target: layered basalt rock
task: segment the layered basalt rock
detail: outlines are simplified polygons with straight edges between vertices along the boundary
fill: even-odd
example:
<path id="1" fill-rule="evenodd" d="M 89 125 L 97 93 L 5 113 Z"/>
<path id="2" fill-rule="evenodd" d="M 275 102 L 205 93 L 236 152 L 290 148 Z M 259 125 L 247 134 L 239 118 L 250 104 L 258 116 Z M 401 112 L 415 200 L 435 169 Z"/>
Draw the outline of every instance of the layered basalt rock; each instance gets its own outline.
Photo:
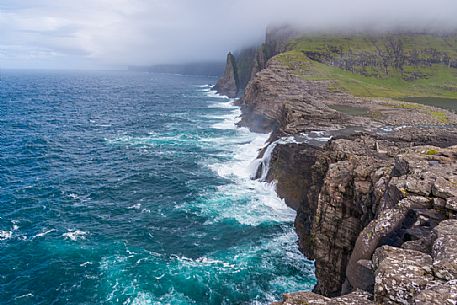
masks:
<path id="1" fill-rule="evenodd" d="M 439 294 L 443 304 L 457 302 L 454 285 L 456 279 L 455 235 L 444 233 L 456 231 L 457 152 L 457 129 L 451 125 L 444 126 L 428 114 L 434 108 L 422 107 L 412 110 L 408 107 L 392 110 L 392 105 L 380 100 L 363 100 L 328 88 L 332 84 L 327 81 L 311 81 L 294 75 L 293 71 L 274 59 L 249 84 L 243 97 L 239 102 L 243 111 L 241 124 L 257 131 L 272 131 L 271 141 L 290 135 L 305 135 L 311 131 L 325 131 L 334 138 L 323 146 L 305 141 L 276 146 L 272 154 L 268 181 L 277 180 L 277 192 L 297 213 L 295 225 L 299 238 L 299 248 L 308 257 L 315 260 L 317 283 L 313 293 L 308 292 L 286 295 L 282 304 L 372 304 L 425 304 Z M 367 108 L 367 116 L 350 115 L 334 110 L 334 105 Z M 455 124 L 457 120 L 454 114 L 446 112 L 450 123 Z M 370 111 L 382 115 L 370 116 Z"/>
<path id="2" fill-rule="evenodd" d="M 307 189 L 301 191 L 302 201 L 297 210 L 296 227 L 299 238 L 300 249 L 309 257 L 315 259 L 318 284 L 313 291 L 319 295 L 309 293 L 296 295 L 293 299 L 312 304 L 316 298 L 324 304 L 338 304 L 336 299 L 324 299 L 320 295 L 335 296 L 361 290 L 366 291 L 377 304 L 423 304 L 439 291 L 446 292 L 440 299 L 457 301 L 457 296 L 451 285 L 457 278 L 456 269 L 457 263 L 456 250 L 457 211 L 454 204 L 457 189 L 454 184 L 457 178 L 457 145 L 446 148 L 431 146 L 410 146 L 409 142 L 400 140 L 396 142 L 372 135 L 357 135 L 350 139 L 335 139 L 319 150 L 312 150 L 312 162 L 295 164 L 303 169 L 294 169 L 293 174 L 301 171 L 307 175 L 296 178 L 296 173 L 290 177 Z M 279 146 L 272 160 L 272 173 L 290 168 L 292 164 L 285 167 L 283 158 L 288 156 L 280 150 L 288 150 L 288 146 Z M 278 194 L 284 196 L 287 203 L 290 190 L 282 186 L 281 175 L 277 175 L 278 180 Z M 306 144 L 296 144 L 295 152 L 304 160 L 310 157 L 301 155 L 310 151 Z M 299 302 L 291 302 L 289 295 L 285 304 L 304 304 Z M 380 145 L 389 152 L 379 151 Z M 362 299 L 358 304 L 367 304 Z"/>

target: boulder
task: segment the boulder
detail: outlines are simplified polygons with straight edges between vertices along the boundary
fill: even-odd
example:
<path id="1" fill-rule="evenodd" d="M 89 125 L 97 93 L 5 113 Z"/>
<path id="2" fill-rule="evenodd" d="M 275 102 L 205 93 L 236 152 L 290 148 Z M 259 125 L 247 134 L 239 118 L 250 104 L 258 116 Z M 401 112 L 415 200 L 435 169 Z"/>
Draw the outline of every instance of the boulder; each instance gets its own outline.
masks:
<path id="1" fill-rule="evenodd" d="M 369 291 L 373 291 L 374 281 L 374 271 L 365 264 L 360 263 L 361 260 L 370 260 L 375 250 L 379 247 L 382 240 L 388 238 L 389 235 L 400 228 L 409 210 L 395 209 L 389 209 L 382 212 L 379 217 L 368 224 L 363 230 L 358 237 L 346 269 L 346 277 L 353 288 Z"/>
<path id="2" fill-rule="evenodd" d="M 376 270 L 375 277 L 375 281 L 374 294 L 376 302 L 384 304 L 411 304 L 415 297 L 433 280 L 432 267 L 432 257 L 422 252 L 386 246 L 377 249 L 373 257 L 373 265 Z"/>
<path id="3" fill-rule="evenodd" d="M 456 211 L 457 213 L 457 197 L 450 197 L 452 198 L 448 198 L 445 202 L 445 207 L 449 210 L 450 210 L 455 213 Z"/>
<path id="4" fill-rule="evenodd" d="M 437 197 L 446 199 L 450 198 L 455 197 L 457 196 L 457 188 L 456 184 L 451 181 L 448 180 L 443 177 L 438 177 L 435 181 L 433 185 L 433 195 Z"/>
<path id="5" fill-rule="evenodd" d="M 439 283 L 432 286 L 424 290 L 419 294 L 415 298 L 413 304 L 416 305 L 453 305 L 457 304 L 457 280 L 453 280 L 445 283 Z"/>
<path id="6" fill-rule="evenodd" d="M 366 292 L 362 291 L 357 291 L 335 298 L 329 298 L 324 296 L 309 292 L 302 292 L 287 294 L 283 295 L 283 301 L 274 303 L 271 305 L 373 305 L 377 304 L 370 300 L 372 296 Z"/>
<path id="7" fill-rule="evenodd" d="M 452 280 L 457 279 L 457 220 L 453 219 L 443 221 L 433 230 L 436 235 L 436 239 L 433 245 L 432 251 L 433 263 L 433 269 L 435 276 L 443 280 Z"/>

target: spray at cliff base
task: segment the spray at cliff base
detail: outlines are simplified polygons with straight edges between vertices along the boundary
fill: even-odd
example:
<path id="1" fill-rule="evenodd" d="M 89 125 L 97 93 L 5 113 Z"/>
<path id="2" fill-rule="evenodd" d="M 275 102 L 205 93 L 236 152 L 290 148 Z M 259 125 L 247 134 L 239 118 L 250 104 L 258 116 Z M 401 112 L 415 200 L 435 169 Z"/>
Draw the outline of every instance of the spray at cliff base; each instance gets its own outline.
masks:
<path id="1" fill-rule="evenodd" d="M 75 74 L 35 72 L 3 74 L 0 95 L 4 108 L 0 153 L 0 166 L 9 170 L 0 172 L 0 262 L 1 278 L 0 299 L 8 304 L 265 304 L 280 299 L 282 293 L 301 290 L 310 290 L 315 283 L 313 265 L 298 251 L 297 238 L 293 228 L 294 213 L 275 194 L 274 185 L 250 179 L 259 162 L 268 167 L 267 155 L 260 161 L 254 161 L 268 136 L 235 127 L 241 111 L 232 105 L 232 100 L 218 96 L 203 84 L 213 82 L 212 78 L 149 74 L 101 73 Z"/>

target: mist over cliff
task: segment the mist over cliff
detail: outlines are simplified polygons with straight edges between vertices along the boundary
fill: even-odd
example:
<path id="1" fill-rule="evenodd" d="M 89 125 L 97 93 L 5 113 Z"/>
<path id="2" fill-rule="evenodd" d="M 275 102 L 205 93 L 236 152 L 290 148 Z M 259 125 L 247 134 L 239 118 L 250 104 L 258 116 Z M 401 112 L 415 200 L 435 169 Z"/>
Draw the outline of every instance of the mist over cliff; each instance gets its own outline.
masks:
<path id="1" fill-rule="evenodd" d="M 103 66 L 149 65 L 221 60 L 227 51 L 257 44 L 263 40 L 266 26 L 270 24 L 287 23 L 295 24 L 308 31 L 396 31 L 400 30 L 431 31 L 453 31 L 457 26 L 456 12 L 457 4 L 454 0 L 435 0 L 372 1 L 352 0 L 348 1 L 326 0 L 321 1 L 283 0 L 215 1 L 205 0 L 189 1 L 181 0 L 159 1 L 133 0 L 90 0 L 72 1 L 30 0 L 22 1 L 4 0 L 0 5 L 0 64 L 4 67 L 26 67 L 91 68 Z"/>

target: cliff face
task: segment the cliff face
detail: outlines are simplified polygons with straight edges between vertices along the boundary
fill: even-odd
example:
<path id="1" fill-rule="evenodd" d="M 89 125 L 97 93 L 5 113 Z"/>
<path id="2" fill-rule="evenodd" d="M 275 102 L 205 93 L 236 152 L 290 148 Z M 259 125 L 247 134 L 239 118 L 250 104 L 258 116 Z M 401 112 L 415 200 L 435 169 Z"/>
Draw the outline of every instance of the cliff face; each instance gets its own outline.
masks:
<path id="1" fill-rule="evenodd" d="M 362 290 L 375 302 L 371 303 L 364 298 L 351 296 L 353 304 L 446 304 L 456 300 L 455 287 L 457 261 L 455 255 L 454 233 L 457 228 L 455 201 L 456 186 L 451 184 L 457 177 L 455 172 L 457 147 L 442 148 L 431 146 L 409 146 L 409 142 L 385 140 L 365 135 L 349 139 L 335 139 L 315 155 L 316 160 L 311 167 L 305 163 L 303 167 L 313 171 L 303 186 L 312 185 L 298 209 L 296 224 L 301 250 L 308 256 L 316 259 L 316 275 L 319 282 L 314 292 L 326 296 L 334 296 Z M 340 298 L 330 299 L 310 293 L 287 296 L 285 304 L 301 304 L 321 300 L 322 304 L 346 304 Z M 281 151 L 272 160 L 275 167 L 280 166 Z M 387 152 L 376 150 L 376 142 L 391 150 Z M 278 150 L 288 150 L 279 145 Z M 302 151 L 310 151 L 307 146 Z M 281 171 L 277 168 L 272 171 Z"/>
<path id="2" fill-rule="evenodd" d="M 219 93 L 227 96 L 231 98 L 237 97 L 239 90 L 239 86 L 238 73 L 235 58 L 230 52 L 227 56 L 227 60 L 225 69 L 224 74 L 218 81 L 216 85 L 212 88 Z"/>
<path id="3" fill-rule="evenodd" d="M 369 35 L 365 34 L 340 36 L 306 35 L 294 41 L 291 47 L 302 52 L 311 60 L 358 74 L 378 78 L 385 78 L 397 73 L 404 81 L 411 81 L 430 78 L 430 72 L 429 68 L 435 65 L 450 68 L 457 68 L 457 59 L 455 35 L 405 34 L 392 33 L 381 35 Z"/>
<path id="4" fill-rule="evenodd" d="M 283 52 L 287 51 L 289 48 L 289 44 L 292 39 L 301 36 L 302 30 L 298 28 L 294 27 L 290 25 L 276 25 L 267 27 L 265 39 L 265 43 L 268 47 L 270 53 L 272 57 Z"/>
<path id="5" fill-rule="evenodd" d="M 243 91 L 251 80 L 256 76 L 256 74 L 266 68 L 268 60 L 280 53 L 286 51 L 290 39 L 299 35 L 299 31 L 289 26 L 276 26 L 267 28 L 265 42 L 257 48 L 255 47 L 242 49 L 234 55 L 229 53 L 226 67 L 224 75 L 220 78 L 214 89 L 220 93 L 231 97 L 235 97 Z"/>
<path id="6" fill-rule="evenodd" d="M 416 210 L 412 208 L 392 208 L 405 204 L 401 200 L 409 197 L 418 202 L 435 200 L 434 195 L 425 190 L 415 189 L 423 185 L 430 186 L 432 181 L 423 184 L 424 173 L 430 174 L 433 168 L 436 177 L 443 168 L 455 163 L 453 155 L 456 151 L 456 147 L 446 150 L 440 148 L 418 146 L 411 150 L 410 145 L 419 145 L 426 143 L 444 146 L 457 142 L 456 137 L 447 138 L 448 131 L 437 131 L 417 137 L 414 143 L 402 134 L 378 135 L 358 134 L 332 140 L 322 148 L 307 143 L 280 145 L 274 150 L 271 160 L 270 180 L 277 180 L 278 194 L 283 197 L 290 206 L 297 210 L 295 225 L 299 238 L 299 247 L 306 256 L 316 260 L 316 274 L 318 281 L 315 292 L 328 296 L 333 296 L 348 292 L 354 289 L 364 289 L 372 293 L 374 276 L 363 264 L 370 260 L 376 248 L 384 244 L 389 245 L 400 246 L 407 241 L 420 239 L 420 234 L 428 234 L 433 226 L 410 229 L 405 227 L 421 217 L 422 212 L 442 220 L 456 213 L 449 210 L 435 210 L 429 205 L 430 211 Z M 407 175 L 401 178 L 393 178 L 402 164 L 397 156 L 402 154 L 413 159 L 409 162 L 421 168 L 420 172 Z M 380 225 L 368 233 L 364 232 L 371 221 Z M 426 154 L 435 151 L 451 157 L 438 157 Z M 370 241 L 358 241 L 363 234 L 370 237 Z M 441 174 L 447 182 L 456 177 Z M 430 169 L 424 162 L 420 163 L 421 158 L 434 166 Z M 393 213 L 392 218 L 384 219 L 384 213 Z M 405 188 L 402 184 L 407 184 L 409 188 Z M 387 229 L 383 233 L 379 228 Z M 409 129 L 404 133 L 415 131 Z M 422 194 L 422 199 L 416 194 Z"/>
<path id="7" fill-rule="evenodd" d="M 457 193 L 457 146 L 457 129 L 449 124 L 457 124 L 457 115 L 439 109 L 446 117 L 446 124 L 434 115 L 438 110 L 431 107 L 406 106 L 381 99 L 360 99 L 335 89 L 331 81 L 309 80 L 304 73 L 297 75 L 297 68 L 286 65 L 274 58 L 247 86 L 244 97 L 239 101 L 243 114 L 240 124 L 257 131 L 273 131 L 271 141 L 292 135 L 303 140 L 275 146 L 272 154 L 268 181 L 277 180 L 277 192 L 297 213 L 295 223 L 300 249 L 306 256 L 315 260 L 318 283 L 313 293 L 301 293 L 286 295 L 283 304 L 445 304 L 457 301 L 455 292 L 457 260 L 455 254 L 453 234 L 443 232 L 455 232 L 457 225 L 455 204 Z M 313 140 L 312 133 L 334 137 L 327 143 L 321 139 Z"/>
<path id="8" fill-rule="evenodd" d="M 302 67 L 287 66 L 276 57 L 268 62 L 267 68 L 258 73 L 245 89 L 244 95 L 238 103 L 243 109 L 241 124 L 257 131 L 272 131 L 282 134 L 294 134 L 316 130 L 339 130 L 357 127 L 372 131 L 385 125 L 398 126 L 411 126 L 428 125 L 437 127 L 440 125 L 457 123 L 457 115 L 441 109 L 409 103 L 403 103 L 385 99 L 373 99 L 357 98 L 338 89 L 333 81 L 307 79 L 313 71 L 302 70 Z M 297 68 L 302 73 L 297 76 Z M 353 111 L 357 115 L 350 115 Z"/>
<path id="9" fill-rule="evenodd" d="M 300 31 L 290 26 L 275 26 L 273 27 L 268 27 L 266 33 L 265 42 L 258 48 L 254 57 L 254 63 L 250 75 L 250 79 L 254 79 L 257 73 L 261 71 L 267 67 L 268 60 L 277 55 L 288 50 L 289 42 L 294 38 L 300 36 Z"/>
<path id="10" fill-rule="evenodd" d="M 255 57 L 257 52 L 257 48 L 254 47 L 250 48 L 246 48 L 239 51 L 235 53 L 235 60 L 239 81 L 239 89 L 241 94 L 244 89 L 247 85 L 251 79 L 251 72 L 254 68 L 254 62 L 253 58 Z"/>

